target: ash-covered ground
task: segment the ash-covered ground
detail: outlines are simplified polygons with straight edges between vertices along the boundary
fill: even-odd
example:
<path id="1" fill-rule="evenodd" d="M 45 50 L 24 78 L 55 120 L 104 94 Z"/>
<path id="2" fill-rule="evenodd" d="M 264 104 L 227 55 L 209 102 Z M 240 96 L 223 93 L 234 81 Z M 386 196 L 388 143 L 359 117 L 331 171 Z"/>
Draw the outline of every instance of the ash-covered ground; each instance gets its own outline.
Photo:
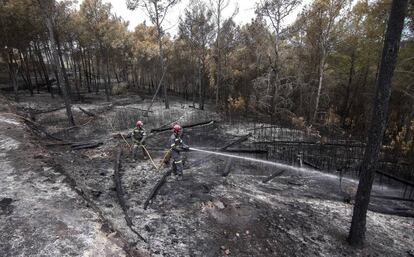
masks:
<path id="1" fill-rule="evenodd" d="M 146 210 L 142 207 L 152 189 L 169 167 L 156 170 L 149 160 L 132 161 L 130 148 L 119 134 L 127 135 L 137 119 L 143 120 L 147 130 L 168 126 L 173 123 L 190 124 L 215 120 L 205 125 L 185 129 L 184 140 L 189 146 L 210 150 L 222 147 L 248 133 L 248 128 L 229 122 L 210 110 L 202 111 L 192 108 L 183 100 L 175 99 L 170 110 L 164 110 L 162 102 L 157 102 L 147 118 L 143 114 L 150 101 L 139 96 L 115 97 L 111 103 L 103 102 L 102 97 L 91 94 L 86 99 L 86 103 L 73 105 L 77 127 L 68 128 L 63 109 L 45 113 L 38 113 L 62 106 L 59 99 L 53 100 L 47 95 L 24 97 L 19 105 L 2 102 L 0 118 L 0 173 L 0 252 L 2 256 L 381 256 L 411 256 L 414 252 L 414 218 L 383 214 L 398 209 L 413 213 L 413 204 L 377 199 L 373 199 L 367 221 L 367 243 L 364 249 L 353 249 L 345 241 L 350 224 L 353 205 L 344 201 L 344 192 L 354 192 L 357 182 L 349 178 L 343 178 L 340 185 L 337 175 L 306 169 L 286 169 L 284 173 L 267 183 L 262 183 L 263 179 L 275 172 L 281 171 L 280 167 L 239 160 L 232 160 L 228 177 L 221 176 L 228 162 L 228 157 L 210 156 L 197 152 L 186 152 L 186 168 L 183 182 L 170 176 Z M 34 133 L 14 113 L 20 114 L 32 112 L 31 118 L 51 134 L 68 142 L 103 142 L 101 146 L 91 149 L 73 150 L 70 146 Z M 161 163 L 171 131 L 153 133 L 147 141 L 148 148 L 157 166 Z M 114 169 L 117 152 L 122 149 L 120 176 L 123 190 L 122 195 L 127 208 L 122 210 L 114 181 Z M 378 185 L 373 187 L 375 195 L 389 195 L 398 189 Z M 252 138 L 232 148 L 249 148 L 256 139 Z M 263 155 L 244 154 L 249 157 L 265 159 Z M 98 116 L 90 116 L 81 111 L 80 107 Z M 197 165 L 190 165 L 195 160 L 203 160 Z"/>

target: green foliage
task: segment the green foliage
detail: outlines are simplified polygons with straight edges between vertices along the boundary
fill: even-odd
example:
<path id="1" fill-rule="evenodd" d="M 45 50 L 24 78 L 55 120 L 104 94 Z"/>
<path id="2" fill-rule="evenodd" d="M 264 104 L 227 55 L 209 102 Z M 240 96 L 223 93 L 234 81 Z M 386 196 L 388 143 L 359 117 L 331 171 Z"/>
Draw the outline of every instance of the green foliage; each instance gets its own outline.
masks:
<path id="1" fill-rule="evenodd" d="M 369 120 L 389 8 L 390 0 L 358 1 L 352 5 L 349 0 L 314 0 L 304 7 L 293 24 L 275 23 L 278 17 L 284 19 L 284 15 L 277 13 L 279 3 L 288 11 L 297 6 L 299 1 L 261 1 L 262 5 L 257 5 L 256 17 L 242 26 L 236 24 L 232 18 L 222 18 L 217 26 L 217 10 L 211 10 L 207 2 L 202 0 L 192 1 L 180 18 L 178 35 L 173 38 L 163 30 L 162 22 L 167 12 L 177 1 L 127 1 L 130 9 L 140 8 L 149 12 L 152 25 L 140 24 L 132 31 L 128 31 L 128 23 L 115 15 L 110 4 L 102 0 L 83 0 L 78 11 L 74 6 L 74 1 L 59 1 L 47 0 L 53 3 L 51 12 L 62 53 L 64 65 L 75 75 L 72 87 L 78 85 L 82 92 L 87 86 L 99 91 L 104 78 L 113 84 L 112 94 L 123 94 L 131 90 L 153 92 L 162 74 L 160 66 L 161 45 L 163 49 L 163 59 L 166 70 L 165 83 L 169 90 L 194 101 L 204 98 L 215 99 L 215 90 L 217 86 L 217 65 L 221 65 L 219 106 L 233 110 L 254 111 L 277 118 L 283 116 L 292 121 L 300 121 L 301 126 L 311 123 L 318 86 L 322 57 L 326 57 L 323 65 L 324 77 L 320 103 L 321 123 L 339 127 L 350 134 L 364 137 Z M 48 36 L 37 1 L 21 0 L 0 0 L 0 52 L 6 62 L 11 56 L 18 67 L 19 76 L 27 74 L 33 78 L 35 70 L 40 82 L 45 76 L 52 77 Z M 408 155 L 413 152 L 414 86 L 414 47 L 413 4 L 411 3 L 402 41 L 393 86 L 386 133 L 386 144 Z M 116 78 L 120 84 L 113 83 Z"/>
<path id="2" fill-rule="evenodd" d="M 112 87 L 112 93 L 115 95 L 119 95 L 126 94 L 128 92 L 129 88 L 127 83 L 123 82 L 124 83 L 114 84 Z"/>

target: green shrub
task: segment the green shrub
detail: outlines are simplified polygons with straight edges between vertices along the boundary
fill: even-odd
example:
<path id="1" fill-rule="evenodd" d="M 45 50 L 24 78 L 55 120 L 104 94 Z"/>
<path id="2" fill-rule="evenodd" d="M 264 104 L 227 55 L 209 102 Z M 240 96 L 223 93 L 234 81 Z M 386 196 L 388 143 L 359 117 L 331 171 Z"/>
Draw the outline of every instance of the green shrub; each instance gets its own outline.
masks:
<path id="1" fill-rule="evenodd" d="M 121 83 L 113 85 L 112 92 L 115 95 L 119 95 L 124 94 L 128 92 L 128 84 L 124 82 L 121 82 Z"/>

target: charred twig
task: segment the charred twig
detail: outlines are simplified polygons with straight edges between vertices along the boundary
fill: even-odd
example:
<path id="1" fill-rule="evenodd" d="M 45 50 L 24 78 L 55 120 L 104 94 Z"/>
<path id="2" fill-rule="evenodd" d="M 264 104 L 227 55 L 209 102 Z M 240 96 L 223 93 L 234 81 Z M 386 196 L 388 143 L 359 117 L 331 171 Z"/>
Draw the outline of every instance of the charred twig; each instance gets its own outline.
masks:
<path id="1" fill-rule="evenodd" d="M 281 175 L 286 171 L 284 170 L 280 171 L 278 171 L 269 176 L 262 181 L 262 183 L 266 183 L 270 181 L 276 177 L 280 176 Z"/>
<path id="2" fill-rule="evenodd" d="M 125 219 L 127 225 L 131 230 L 134 233 L 142 240 L 145 242 L 147 242 L 140 234 L 140 233 L 136 231 L 133 227 L 133 223 L 131 218 L 130 218 L 128 214 L 128 210 L 124 197 L 124 193 L 121 180 L 120 173 L 121 163 L 122 149 L 121 147 L 118 151 L 115 163 L 114 170 L 114 174 L 113 178 L 116 189 L 117 198 L 120 205 L 123 211 Z"/>
<path id="3" fill-rule="evenodd" d="M 97 117 L 97 114 L 91 112 L 84 109 L 80 107 L 78 107 L 78 109 L 87 115 L 91 117 Z"/>

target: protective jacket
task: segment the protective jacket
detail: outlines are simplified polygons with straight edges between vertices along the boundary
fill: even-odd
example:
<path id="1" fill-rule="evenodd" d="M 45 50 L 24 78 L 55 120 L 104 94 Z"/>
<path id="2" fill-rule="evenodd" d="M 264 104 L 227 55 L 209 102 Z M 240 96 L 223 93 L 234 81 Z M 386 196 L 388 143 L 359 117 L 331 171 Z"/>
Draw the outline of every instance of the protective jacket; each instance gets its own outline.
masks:
<path id="1" fill-rule="evenodd" d="M 145 129 L 141 127 L 139 128 L 135 127 L 133 131 L 132 132 L 132 138 L 134 143 L 137 144 L 141 144 L 145 143 L 142 141 L 145 139 L 146 135 Z"/>
<path id="2" fill-rule="evenodd" d="M 183 141 L 179 135 L 174 134 L 170 137 L 171 157 L 173 160 L 173 164 L 172 162 L 173 168 L 173 172 L 181 176 L 182 175 L 183 167 L 182 158 L 180 153 L 183 151 L 189 150 L 189 146 L 186 145 Z"/>

